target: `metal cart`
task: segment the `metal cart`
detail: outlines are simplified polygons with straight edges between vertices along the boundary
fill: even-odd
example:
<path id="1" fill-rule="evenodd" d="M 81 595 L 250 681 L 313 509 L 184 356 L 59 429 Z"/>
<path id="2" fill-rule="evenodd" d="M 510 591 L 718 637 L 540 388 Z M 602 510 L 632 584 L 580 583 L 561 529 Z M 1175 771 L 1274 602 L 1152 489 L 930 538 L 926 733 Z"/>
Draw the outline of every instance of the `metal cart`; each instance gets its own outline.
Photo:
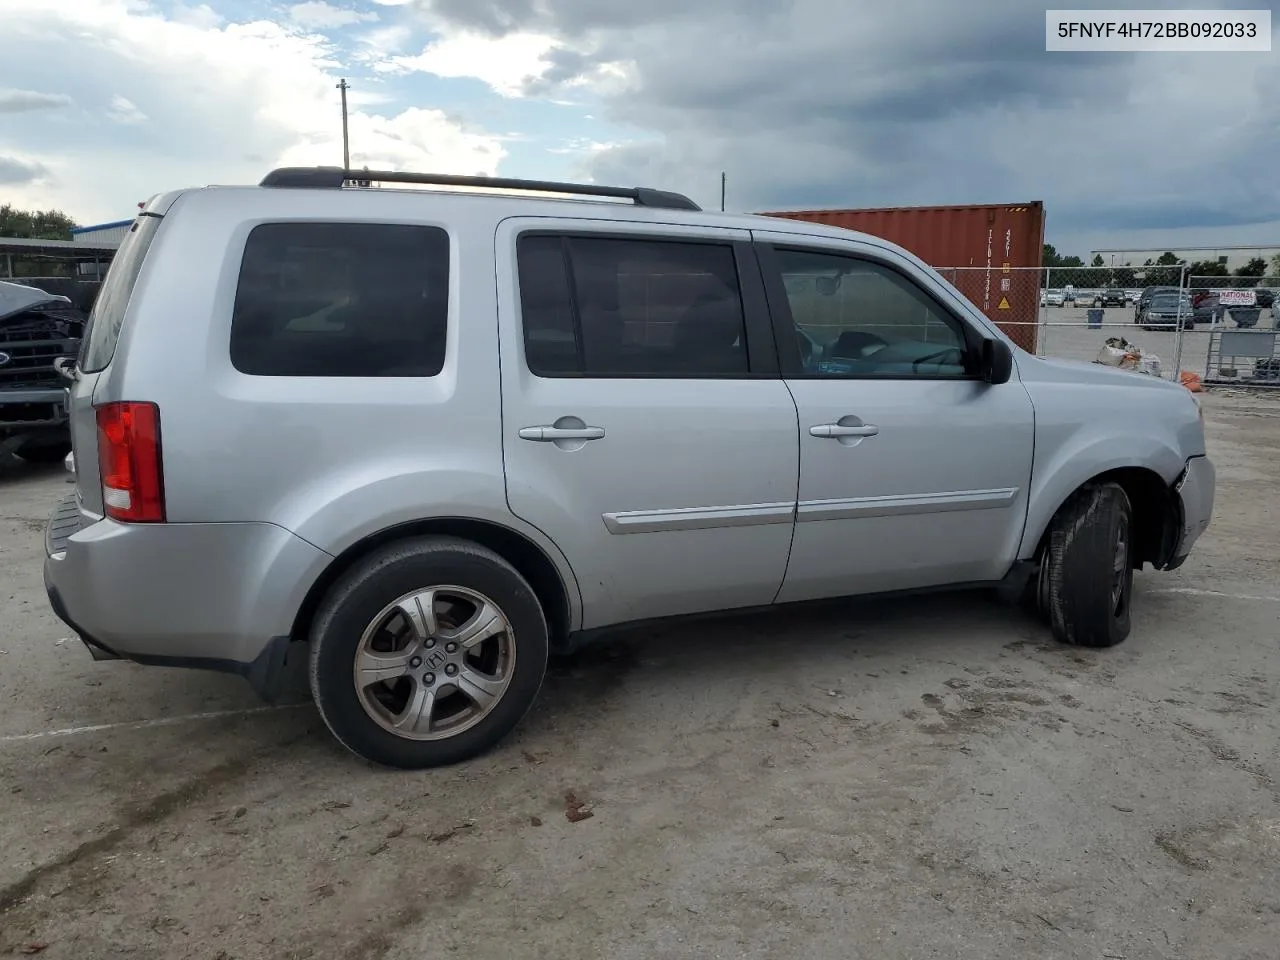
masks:
<path id="1" fill-rule="evenodd" d="M 1267 387 L 1280 388 L 1280 330 L 1239 329 L 1211 330 L 1204 379 L 1205 384 Z"/>

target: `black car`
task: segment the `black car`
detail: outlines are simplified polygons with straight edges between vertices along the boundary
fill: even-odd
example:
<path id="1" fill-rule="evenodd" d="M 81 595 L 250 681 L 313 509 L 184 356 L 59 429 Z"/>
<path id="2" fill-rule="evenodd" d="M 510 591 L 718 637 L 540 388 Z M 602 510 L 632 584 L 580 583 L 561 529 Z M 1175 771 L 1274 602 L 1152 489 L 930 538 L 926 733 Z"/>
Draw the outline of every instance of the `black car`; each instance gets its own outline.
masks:
<path id="1" fill-rule="evenodd" d="M 1275 297 L 1275 291 L 1265 288 L 1255 288 L 1257 306 L 1261 308 L 1268 309 L 1273 308 Z"/>
<path id="2" fill-rule="evenodd" d="M 1097 307 L 1124 306 L 1126 302 L 1125 293 L 1124 289 L 1114 288 L 1110 288 L 1102 291 L 1095 295 L 1093 302 L 1093 306 Z"/>
<path id="3" fill-rule="evenodd" d="M 1144 329 L 1177 330 L 1180 321 L 1184 329 L 1194 329 L 1196 320 L 1190 296 L 1174 288 L 1172 292 L 1155 294 L 1146 303 L 1137 321 Z"/>

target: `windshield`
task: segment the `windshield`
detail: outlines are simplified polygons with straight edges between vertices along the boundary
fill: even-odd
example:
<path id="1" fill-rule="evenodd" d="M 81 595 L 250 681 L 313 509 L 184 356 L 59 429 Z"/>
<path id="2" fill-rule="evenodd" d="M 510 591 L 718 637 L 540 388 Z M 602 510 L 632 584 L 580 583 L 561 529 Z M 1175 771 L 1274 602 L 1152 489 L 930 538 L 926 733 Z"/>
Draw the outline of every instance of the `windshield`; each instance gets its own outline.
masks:
<path id="1" fill-rule="evenodd" d="M 1190 298 L 1186 296 L 1181 297 L 1166 295 L 1157 295 L 1151 299 L 1151 305 L 1153 309 L 1165 309 L 1172 310 L 1177 309 L 1180 305 L 1184 307 L 1190 307 Z"/>

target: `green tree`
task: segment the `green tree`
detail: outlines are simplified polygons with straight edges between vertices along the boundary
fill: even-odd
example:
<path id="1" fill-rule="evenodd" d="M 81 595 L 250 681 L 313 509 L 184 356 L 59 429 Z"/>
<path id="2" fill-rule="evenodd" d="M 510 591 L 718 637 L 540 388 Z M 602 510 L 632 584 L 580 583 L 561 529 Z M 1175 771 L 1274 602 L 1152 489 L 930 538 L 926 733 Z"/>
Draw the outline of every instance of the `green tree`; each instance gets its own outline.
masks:
<path id="1" fill-rule="evenodd" d="M 1266 275 L 1267 267 L 1266 261 L 1262 257 L 1254 257 L 1245 264 L 1234 271 L 1235 277 L 1243 279 L 1234 285 L 1240 287 L 1255 287 L 1259 279 Z"/>
<path id="2" fill-rule="evenodd" d="M 1104 267 L 1105 262 L 1101 254 L 1095 254 L 1090 266 L 1095 268 Z"/>
<path id="3" fill-rule="evenodd" d="M 15 208 L 9 204 L 0 205 L 0 237 L 11 237 L 27 239 L 71 240 L 71 230 L 77 225 L 74 219 L 59 210 L 46 210 L 28 211 Z"/>
<path id="4" fill-rule="evenodd" d="M 1081 258 L 1073 255 L 1067 256 L 1060 255 L 1052 244 L 1044 244 L 1042 259 L 1042 266 L 1045 270 L 1041 277 L 1041 287 L 1047 286 L 1050 282 L 1056 287 L 1060 287 L 1067 283 L 1075 282 L 1071 278 L 1063 279 L 1065 275 L 1061 273 L 1061 268 L 1083 267 L 1083 262 Z"/>
<path id="5" fill-rule="evenodd" d="M 1145 265 L 1143 283 L 1148 286 L 1164 285 L 1169 286 L 1177 285 L 1181 282 L 1182 274 L 1181 267 L 1186 263 L 1170 251 L 1166 251 L 1153 261 L 1147 258 Z"/>
<path id="6" fill-rule="evenodd" d="M 1229 278 L 1231 274 L 1225 265 L 1216 261 L 1199 261 L 1188 265 L 1188 281 L 1192 287 L 1200 287 L 1219 288 L 1232 286 Z"/>

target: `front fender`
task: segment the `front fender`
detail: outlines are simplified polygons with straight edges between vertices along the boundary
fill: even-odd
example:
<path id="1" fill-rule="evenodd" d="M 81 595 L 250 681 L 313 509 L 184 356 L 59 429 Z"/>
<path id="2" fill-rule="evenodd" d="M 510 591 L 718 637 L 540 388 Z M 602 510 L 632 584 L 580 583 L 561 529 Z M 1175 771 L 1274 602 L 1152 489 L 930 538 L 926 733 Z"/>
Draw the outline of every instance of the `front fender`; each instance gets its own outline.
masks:
<path id="1" fill-rule="evenodd" d="M 1054 515 L 1071 494 L 1093 478 L 1110 471 L 1127 468 L 1141 468 L 1157 474 L 1166 485 L 1171 485 L 1183 470 L 1186 460 L 1175 444 L 1157 436 L 1137 434 L 1101 436 L 1078 433 L 1042 452 L 1041 438 L 1037 437 L 1036 461 L 1033 470 L 1027 521 L 1018 553 L 1019 559 L 1031 559 Z"/>

